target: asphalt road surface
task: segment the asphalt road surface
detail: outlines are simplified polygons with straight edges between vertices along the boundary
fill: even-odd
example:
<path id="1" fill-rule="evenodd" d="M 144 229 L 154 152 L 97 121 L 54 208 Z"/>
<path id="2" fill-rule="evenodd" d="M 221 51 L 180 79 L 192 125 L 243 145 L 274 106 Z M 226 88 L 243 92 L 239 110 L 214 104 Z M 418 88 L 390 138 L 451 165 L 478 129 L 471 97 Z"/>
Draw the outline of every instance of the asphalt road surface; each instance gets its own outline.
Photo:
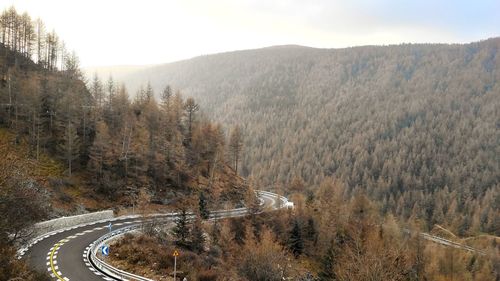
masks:
<path id="1" fill-rule="evenodd" d="M 52 235 L 40 241 L 29 248 L 24 257 L 28 260 L 29 264 L 39 271 L 45 271 L 56 280 L 76 280 L 81 281 L 90 280 L 116 280 L 108 277 L 92 268 L 85 258 L 84 252 L 90 244 L 110 231 L 108 227 L 109 223 L 112 222 L 112 228 L 115 229 L 129 225 L 137 224 L 141 222 L 141 218 L 117 218 L 102 222 L 89 224 Z M 264 208 L 274 208 L 277 199 L 269 196 L 261 196 L 264 202 Z M 241 215 L 241 212 L 234 213 L 230 211 L 221 216 L 229 217 Z"/>

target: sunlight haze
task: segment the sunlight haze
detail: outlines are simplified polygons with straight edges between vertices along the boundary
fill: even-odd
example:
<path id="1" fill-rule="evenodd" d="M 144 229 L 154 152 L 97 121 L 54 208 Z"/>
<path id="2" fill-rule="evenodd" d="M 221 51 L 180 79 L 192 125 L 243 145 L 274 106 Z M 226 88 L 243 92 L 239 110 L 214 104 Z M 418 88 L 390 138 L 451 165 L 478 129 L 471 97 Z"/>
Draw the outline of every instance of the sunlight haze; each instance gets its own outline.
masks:
<path id="1" fill-rule="evenodd" d="M 382 45 L 404 43 L 463 43 L 498 36 L 500 28 L 500 5 L 498 1 L 481 0 L 469 5 L 464 1 L 398 1 L 394 0 L 372 1 L 308 1 L 307 5 L 304 1 L 231 1 L 226 0 L 208 1 L 68 1 L 56 0 L 52 1 L 20 0 L 16 1 L 0 0 L 3 7 L 14 5 L 19 12 L 27 11 L 32 17 L 44 19 L 49 30 L 54 29 L 64 40 L 69 49 L 76 51 L 83 67 L 113 65 L 138 65 L 164 63 L 213 53 L 288 44 L 295 44 L 323 48 L 337 48 L 364 45 Z"/>

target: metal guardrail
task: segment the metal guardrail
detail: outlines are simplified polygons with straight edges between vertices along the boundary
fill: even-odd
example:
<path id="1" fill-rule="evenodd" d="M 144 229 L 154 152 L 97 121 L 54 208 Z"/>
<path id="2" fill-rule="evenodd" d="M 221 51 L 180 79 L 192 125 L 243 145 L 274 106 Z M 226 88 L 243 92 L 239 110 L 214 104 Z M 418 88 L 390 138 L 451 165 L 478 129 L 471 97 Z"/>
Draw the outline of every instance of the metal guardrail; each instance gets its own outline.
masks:
<path id="1" fill-rule="evenodd" d="M 100 271 L 105 274 L 117 280 L 132 280 L 149 281 L 153 281 L 153 280 L 124 271 L 116 268 L 106 263 L 97 257 L 97 253 L 105 243 L 108 240 L 124 234 L 125 233 L 138 229 L 141 225 L 137 224 L 137 225 L 128 226 L 114 231 L 103 236 L 97 240 L 92 244 L 89 252 L 88 253 L 88 258 L 91 264 L 95 269 Z"/>
<path id="2" fill-rule="evenodd" d="M 88 259 L 92 266 L 97 270 L 112 278 L 125 281 L 129 280 L 148 281 L 155 281 L 144 277 L 140 276 L 118 269 L 106 263 L 102 260 L 98 258 L 97 253 L 106 242 L 111 239 L 114 239 L 124 234 L 141 228 L 144 224 L 137 224 L 125 227 L 124 227 L 111 232 L 101 237 L 90 245 L 90 249 L 88 253 Z M 248 213 L 247 208 L 239 208 L 227 210 L 210 211 L 210 219 L 216 219 L 229 216 L 234 217 L 244 216 Z M 286 197 L 277 195 L 277 194 L 265 191 L 257 191 L 257 195 L 263 195 L 269 198 L 278 198 L 282 201 L 281 208 L 285 208 L 287 204 L 288 200 Z M 169 213 L 167 214 L 156 214 L 151 217 L 159 217 L 164 220 L 172 219 L 180 214 L 178 213 Z M 189 219 L 193 219 L 195 216 L 193 212 L 188 212 L 187 214 Z M 261 198 L 260 206 L 264 204 L 264 202 Z M 143 223 L 154 223 L 151 221 L 147 221 Z"/>
<path id="3" fill-rule="evenodd" d="M 120 228 L 102 236 L 97 240 L 90 244 L 90 248 L 87 257 L 89 261 L 93 268 L 103 273 L 108 276 L 117 280 L 122 280 L 153 281 L 155 280 L 150 279 L 127 272 L 114 267 L 108 264 L 99 258 L 97 254 L 104 244 L 109 240 L 114 239 L 129 232 L 134 231 L 139 229 L 147 224 L 157 223 L 163 221 L 167 221 L 176 217 L 180 214 L 176 213 L 168 213 L 166 214 L 156 214 L 152 215 L 149 219 L 137 224 L 132 225 Z"/>
<path id="4" fill-rule="evenodd" d="M 427 233 L 422 233 L 420 234 L 424 239 L 443 245 L 453 247 L 459 249 L 465 250 L 474 253 L 478 253 L 481 255 L 487 255 L 484 251 L 476 249 L 467 245 L 465 245 L 449 240 L 443 238 L 438 236 L 431 235 Z"/>
<path id="5" fill-rule="evenodd" d="M 289 203 L 288 199 L 286 197 L 282 195 L 278 195 L 278 194 L 267 191 L 263 191 L 259 190 L 260 191 L 256 191 L 259 195 L 261 194 L 266 196 L 274 198 L 278 198 L 281 202 L 280 204 L 280 208 L 285 208 L 287 207 L 287 203 Z"/>
<path id="6" fill-rule="evenodd" d="M 423 239 L 437 244 L 445 246 L 463 250 L 473 253 L 477 253 L 481 255 L 486 255 L 486 252 L 483 251 L 472 247 L 467 245 L 465 245 L 437 236 L 432 235 L 427 233 L 419 233 L 418 235 Z M 411 234 L 411 230 L 409 229 L 403 228 L 402 231 L 407 234 Z"/>
<path id="7" fill-rule="evenodd" d="M 117 238 L 119 236 L 138 229 L 144 224 L 136 224 L 130 226 L 124 227 L 111 232 L 101 237 L 91 244 L 88 254 L 88 258 L 92 266 L 97 270 L 117 280 L 155 281 L 144 277 L 140 276 L 118 269 L 106 263 L 97 257 L 97 253 L 108 240 Z M 423 239 L 451 247 L 463 249 L 472 252 L 476 252 L 483 255 L 485 254 L 484 252 L 465 245 L 460 244 L 440 237 L 431 235 L 427 233 L 420 233 L 420 235 Z M 247 208 L 235 208 L 237 209 L 211 211 L 210 215 L 210 219 L 216 219 L 229 216 L 233 217 L 244 216 L 248 213 Z M 287 198 L 268 191 L 257 191 L 257 194 L 268 198 L 281 200 L 279 207 L 281 208 L 287 208 L 288 202 L 289 202 Z M 167 214 L 156 214 L 151 216 L 166 220 L 177 217 L 180 213 L 171 213 Z M 187 214 L 189 219 L 193 219 L 195 216 L 193 212 L 188 212 Z M 410 230 L 404 228 L 404 232 L 410 233 Z M 264 201 L 260 197 L 260 204 L 263 205 Z M 143 223 L 152 223 L 150 220 Z M 273 206 L 272 205 L 273 209 L 279 209 Z"/>

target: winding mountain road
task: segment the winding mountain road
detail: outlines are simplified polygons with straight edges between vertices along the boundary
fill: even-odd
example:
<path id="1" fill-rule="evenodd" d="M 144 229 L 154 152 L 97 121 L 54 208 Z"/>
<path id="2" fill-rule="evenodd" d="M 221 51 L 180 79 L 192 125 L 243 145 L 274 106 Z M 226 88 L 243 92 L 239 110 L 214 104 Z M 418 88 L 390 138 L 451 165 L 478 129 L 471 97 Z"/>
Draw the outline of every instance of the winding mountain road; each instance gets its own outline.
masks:
<path id="1" fill-rule="evenodd" d="M 64 281 L 75 280 L 90 281 L 113 280 L 122 280 L 113 277 L 96 268 L 89 260 L 92 245 L 104 236 L 109 236 L 110 232 L 108 226 L 111 221 L 113 229 L 127 228 L 131 228 L 145 221 L 138 216 L 131 216 L 127 217 L 120 217 L 78 226 L 50 234 L 45 236 L 27 250 L 24 256 L 35 269 L 48 272 L 51 277 L 55 280 Z M 277 194 L 261 191 L 259 194 L 264 210 L 273 210 L 277 209 L 277 200 L 282 201 L 279 207 L 283 208 L 290 206 L 286 198 L 278 196 Z M 458 243 L 425 233 L 419 233 L 423 239 L 448 247 L 452 247 L 485 255 L 482 251 Z M 246 214 L 246 208 L 240 208 L 236 209 L 213 211 L 211 215 L 215 218 L 225 218 L 242 216 Z M 154 218 L 167 221 L 176 219 L 176 214 L 155 214 Z M 409 229 L 404 231 L 409 234 Z"/>
<path id="2" fill-rule="evenodd" d="M 89 250 L 89 245 L 110 231 L 108 226 L 111 221 L 114 229 L 127 226 L 131 226 L 143 222 L 138 216 L 132 216 L 130 217 L 120 217 L 104 221 L 78 226 L 61 232 L 55 233 L 41 240 L 29 248 L 24 256 L 34 268 L 41 271 L 45 271 L 56 280 L 80 280 L 85 281 L 112 280 L 116 279 L 106 275 L 94 268 L 87 259 L 86 254 Z M 278 195 L 269 193 L 258 193 L 262 200 L 264 209 L 276 209 L 276 200 L 279 200 Z M 245 215 L 246 211 L 244 208 L 229 210 L 222 210 L 214 212 L 218 217 L 233 217 Z M 161 219 L 172 220 L 176 218 L 171 214 L 159 214 L 154 217 Z"/>

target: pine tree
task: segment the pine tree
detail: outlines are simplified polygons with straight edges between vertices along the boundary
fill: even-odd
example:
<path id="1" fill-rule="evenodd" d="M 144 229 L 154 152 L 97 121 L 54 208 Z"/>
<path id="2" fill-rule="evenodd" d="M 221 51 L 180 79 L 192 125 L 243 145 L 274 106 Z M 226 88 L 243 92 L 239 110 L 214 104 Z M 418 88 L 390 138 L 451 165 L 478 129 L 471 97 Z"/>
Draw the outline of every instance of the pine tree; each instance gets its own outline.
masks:
<path id="1" fill-rule="evenodd" d="M 315 223 L 313 218 L 311 216 L 307 221 L 307 223 L 305 231 L 305 238 L 315 243 L 317 239 L 317 231 Z"/>
<path id="2" fill-rule="evenodd" d="M 332 281 L 337 280 L 337 277 L 335 272 L 336 256 L 336 252 L 334 247 L 334 243 L 330 243 L 330 245 L 326 253 L 323 257 L 321 263 L 321 269 L 318 275 L 318 280 L 321 281 Z"/>
<path id="3" fill-rule="evenodd" d="M 237 243 L 238 245 L 242 245 L 245 243 L 245 239 L 247 238 L 246 228 L 243 220 L 238 218 L 236 218 L 230 220 L 230 226 L 231 232 L 233 235 L 233 241 Z"/>
<path id="4" fill-rule="evenodd" d="M 219 220 L 218 221 L 217 219 L 213 221 L 211 232 L 211 238 L 214 244 L 218 244 L 221 237 L 221 226 Z"/>
<path id="5" fill-rule="evenodd" d="M 297 257 L 302 254 L 304 247 L 303 240 L 299 223 L 297 219 L 295 219 L 294 222 L 293 226 L 289 234 L 289 238 L 288 245 L 295 257 Z"/>
<path id="6" fill-rule="evenodd" d="M 181 209 L 179 213 L 179 215 L 176 221 L 176 224 L 172 231 L 173 234 L 176 239 L 176 244 L 180 246 L 187 246 L 187 240 L 189 236 L 190 233 L 189 228 L 189 222 L 188 215 L 186 209 Z"/>
<path id="7" fill-rule="evenodd" d="M 210 217 L 210 213 L 208 209 L 207 203 L 207 199 L 205 196 L 204 192 L 200 192 L 199 197 L 199 207 L 200 217 L 203 219 L 207 219 Z"/>
<path id="8" fill-rule="evenodd" d="M 192 250 L 199 253 L 203 251 L 204 250 L 205 242 L 205 237 L 203 232 L 202 223 L 200 218 L 197 218 L 194 224 L 193 225 L 191 232 L 191 241 L 190 245 Z"/>

